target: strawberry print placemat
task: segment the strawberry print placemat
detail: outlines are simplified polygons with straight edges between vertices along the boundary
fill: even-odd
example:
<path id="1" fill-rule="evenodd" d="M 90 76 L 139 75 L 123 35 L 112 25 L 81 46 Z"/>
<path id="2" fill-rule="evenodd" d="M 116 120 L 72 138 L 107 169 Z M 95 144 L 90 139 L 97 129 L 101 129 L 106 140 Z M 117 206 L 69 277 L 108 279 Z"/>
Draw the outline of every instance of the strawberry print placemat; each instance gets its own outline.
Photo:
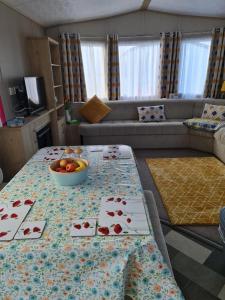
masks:
<path id="1" fill-rule="evenodd" d="M 99 217 L 98 222 L 98 227 L 97 231 L 99 235 L 118 235 L 149 235 L 149 227 L 143 202 L 142 198 L 136 198 L 130 197 L 130 198 L 119 196 L 121 195 L 111 196 L 102 198 Z"/>
<path id="2" fill-rule="evenodd" d="M 184 299 L 168 267 L 165 263 L 154 239 L 150 223 L 148 235 L 122 235 L 104 236 L 100 235 L 76 237 L 71 236 L 70 230 L 74 220 L 98 218 L 100 211 L 102 198 L 112 195 L 118 195 L 125 199 L 133 198 L 143 199 L 143 192 L 132 152 L 129 164 L 120 165 L 121 160 L 112 160 L 104 162 L 101 152 L 91 152 L 88 147 L 83 147 L 82 156 L 90 161 L 90 168 L 88 178 L 84 183 L 74 187 L 61 187 L 56 185 L 49 174 L 48 165 L 45 161 L 29 161 L 0 193 L 0 205 L 7 205 L 12 201 L 19 199 L 33 199 L 35 203 L 26 218 L 26 222 L 32 222 L 46 220 L 46 225 L 41 237 L 37 239 L 25 239 L 0 242 L 0 298 L 10 300 L 20 299 L 27 300 L 54 300 L 58 299 L 79 300 L 85 299 L 94 300 L 106 299 L 121 300 L 127 295 L 134 299 L 162 299 L 167 300 Z M 127 183 L 121 186 L 120 182 Z"/>

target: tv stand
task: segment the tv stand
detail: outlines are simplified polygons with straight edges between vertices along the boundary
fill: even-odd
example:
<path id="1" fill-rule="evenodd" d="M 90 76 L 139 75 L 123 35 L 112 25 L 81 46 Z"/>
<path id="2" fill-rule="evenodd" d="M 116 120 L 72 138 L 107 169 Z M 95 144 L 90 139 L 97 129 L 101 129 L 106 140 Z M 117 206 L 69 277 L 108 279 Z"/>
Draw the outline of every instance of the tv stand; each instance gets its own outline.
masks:
<path id="1" fill-rule="evenodd" d="M 40 112 L 35 112 L 37 113 L 33 113 L 32 116 L 36 116 L 37 117 L 41 115 Z"/>

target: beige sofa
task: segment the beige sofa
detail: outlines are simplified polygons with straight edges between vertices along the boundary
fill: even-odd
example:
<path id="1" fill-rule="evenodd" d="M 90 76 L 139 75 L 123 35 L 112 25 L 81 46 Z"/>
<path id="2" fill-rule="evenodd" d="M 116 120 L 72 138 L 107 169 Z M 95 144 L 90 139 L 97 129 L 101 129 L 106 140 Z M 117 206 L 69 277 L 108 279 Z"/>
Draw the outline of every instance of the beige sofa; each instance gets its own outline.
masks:
<path id="1" fill-rule="evenodd" d="M 161 99 L 137 101 L 111 101 L 106 103 L 113 109 L 100 124 L 90 124 L 80 117 L 79 112 L 79 108 L 84 104 L 80 103 L 74 103 L 72 109 L 72 117 L 80 121 L 79 131 L 84 145 L 99 144 L 127 144 L 134 148 L 190 148 L 205 151 L 210 153 L 214 151 L 214 133 L 200 130 L 195 130 L 187 128 L 183 123 L 183 120 L 201 116 L 205 103 L 210 103 L 220 105 L 225 105 L 224 100 L 220 99 L 210 100 L 212 99 L 184 100 L 178 99 L 174 100 Z M 137 107 L 142 106 L 159 105 L 164 104 L 165 110 L 166 120 L 162 122 L 154 122 L 144 123 L 138 121 Z"/>
<path id="2" fill-rule="evenodd" d="M 225 163 L 225 128 L 220 128 L 214 135 L 214 144 L 213 153 L 221 160 Z"/>

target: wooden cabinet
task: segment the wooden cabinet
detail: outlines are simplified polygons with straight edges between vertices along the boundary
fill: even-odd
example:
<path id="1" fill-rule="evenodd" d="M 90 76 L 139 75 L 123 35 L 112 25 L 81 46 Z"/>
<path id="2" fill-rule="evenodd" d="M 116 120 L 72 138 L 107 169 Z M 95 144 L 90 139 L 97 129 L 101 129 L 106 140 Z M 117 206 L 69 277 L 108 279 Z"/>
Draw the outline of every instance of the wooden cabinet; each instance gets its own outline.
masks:
<path id="1" fill-rule="evenodd" d="M 24 126 L 20 127 L 11 128 L 7 127 L 0 128 L 0 142 L 1 140 L 0 151 L 1 165 L 4 175 L 4 179 L 8 180 L 12 178 L 21 168 L 32 156 L 38 150 L 38 146 L 36 132 L 50 123 L 50 115 L 48 111 L 44 111 L 37 117 L 31 117 L 27 118 Z"/>

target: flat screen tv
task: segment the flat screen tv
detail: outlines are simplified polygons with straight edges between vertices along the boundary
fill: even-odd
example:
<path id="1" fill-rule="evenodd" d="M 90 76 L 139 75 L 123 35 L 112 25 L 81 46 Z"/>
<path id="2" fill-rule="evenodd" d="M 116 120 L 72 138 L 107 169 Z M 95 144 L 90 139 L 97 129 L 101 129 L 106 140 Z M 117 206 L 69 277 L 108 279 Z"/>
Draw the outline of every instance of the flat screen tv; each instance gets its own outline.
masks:
<path id="1" fill-rule="evenodd" d="M 44 85 L 44 81 L 42 77 L 24 77 L 25 88 L 26 90 L 28 108 L 29 114 L 36 114 L 46 108 L 46 97 Z"/>

